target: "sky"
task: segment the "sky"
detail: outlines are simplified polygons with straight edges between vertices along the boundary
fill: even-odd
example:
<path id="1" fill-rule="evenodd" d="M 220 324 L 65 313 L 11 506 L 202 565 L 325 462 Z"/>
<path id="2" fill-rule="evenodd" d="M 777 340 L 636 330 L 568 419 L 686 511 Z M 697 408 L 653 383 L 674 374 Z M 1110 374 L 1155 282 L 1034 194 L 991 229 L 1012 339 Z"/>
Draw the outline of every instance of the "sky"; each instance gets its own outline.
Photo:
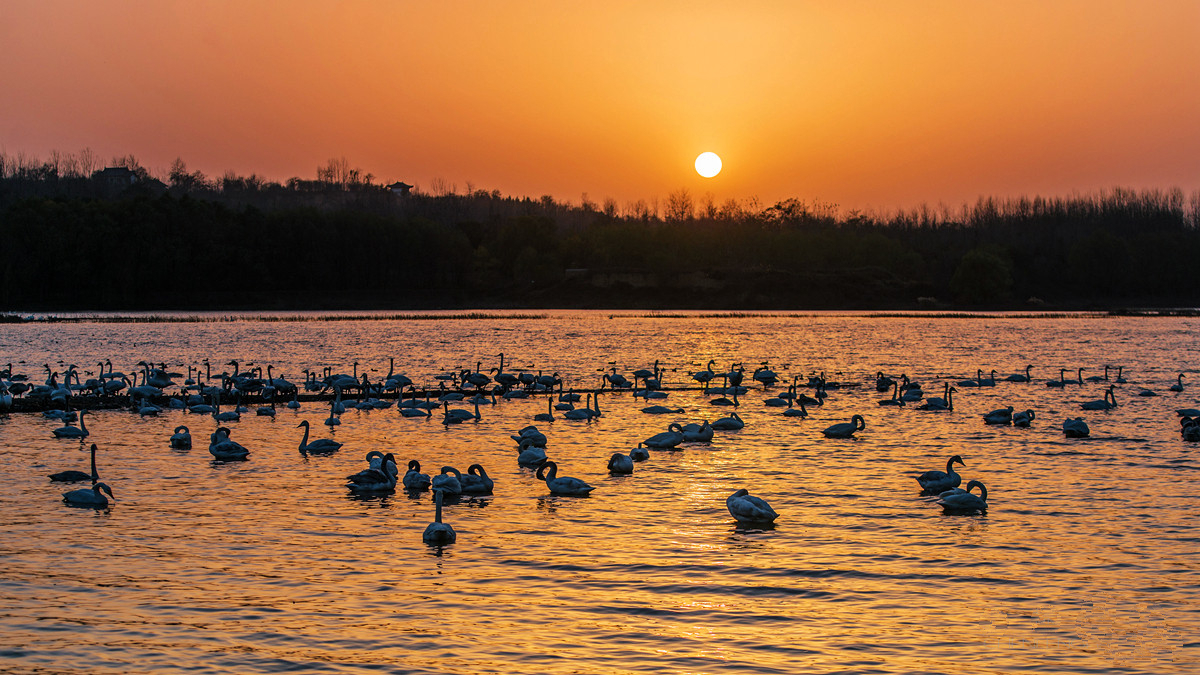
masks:
<path id="1" fill-rule="evenodd" d="M 317 166 L 339 157 L 384 183 L 402 179 L 427 192 L 440 185 L 570 201 L 661 199 L 680 189 L 718 201 L 755 199 L 764 206 L 788 198 L 837 204 L 844 210 L 885 211 L 925 204 L 957 206 L 984 196 L 1066 196 L 1114 187 L 1200 189 L 1200 1 L 1012 0 L 1001 2 L 792 1 L 408 2 L 383 0 L 331 1 L 0 0 L 0 152 L 40 157 L 90 148 L 104 159 L 130 154 L 163 177 L 176 157 L 212 177 L 228 171 L 275 180 L 315 177 Z M 725 169 L 711 180 L 697 176 L 692 161 L 704 150 L 720 154 Z"/>

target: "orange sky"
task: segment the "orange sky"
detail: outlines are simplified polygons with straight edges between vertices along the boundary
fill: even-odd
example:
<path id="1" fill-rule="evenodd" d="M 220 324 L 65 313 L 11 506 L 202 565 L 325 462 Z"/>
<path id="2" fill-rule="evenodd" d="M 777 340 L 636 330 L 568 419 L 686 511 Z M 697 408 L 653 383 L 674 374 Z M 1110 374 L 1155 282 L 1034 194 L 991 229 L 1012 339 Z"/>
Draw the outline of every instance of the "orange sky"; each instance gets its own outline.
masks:
<path id="1" fill-rule="evenodd" d="M 46 158 L 52 149 L 73 153 L 87 145 L 104 158 L 131 153 L 153 171 L 164 173 L 176 156 L 210 175 L 257 173 L 273 180 L 315 176 L 317 165 L 338 156 L 385 182 L 402 179 L 428 190 L 436 179 L 521 196 L 553 195 L 563 201 L 660 199 L 680 187 L 721 200 L 756 196 L 764 206 L 787 197 L 836 202 L 846 209 L 888 209 L 943 202 L 954 206 L 982 195 L 1064 195 L 1116 186 L 1200 189 L 1200 2 L 1069 0 L 983 2 L 530 2 L 287 1 L 7 0 L 0 2 L 0 150 Z M 706 149 L 722 155 L 724 172 L 703 180 L 691 168 L 695 156 Z"/>

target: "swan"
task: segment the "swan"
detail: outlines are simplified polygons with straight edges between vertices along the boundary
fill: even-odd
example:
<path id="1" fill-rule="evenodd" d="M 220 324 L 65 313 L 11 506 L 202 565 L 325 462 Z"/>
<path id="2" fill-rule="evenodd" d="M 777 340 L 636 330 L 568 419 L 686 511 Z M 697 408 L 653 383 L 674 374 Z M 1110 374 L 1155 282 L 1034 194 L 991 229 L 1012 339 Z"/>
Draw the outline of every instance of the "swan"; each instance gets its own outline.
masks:
<path id="1" fill-rule="evenodd" d="M 519 448 L 519 454 L 517 460 L 519 465 L 526 466 L 539 466 L 548 460 L 547 455 L 543 447 L 534 446 L 530 441 L 522 441 Z"/>
<path id="2" fill-rule="evenodd" d="M 1004 380 L 1009 382 L 1026 383 L 1031 382 L 1030 372 L 1032 365 L 1026 365 L 1024 374 L 1010 374 Z"/>
<path id="3" fill-rule="evenodd" d="M 542 448 L 545 448 L 548 441 L 548 437 L 534 426 L 530 425 L 519 430 L 517 435 L 509 435 L 513 440 L 520 444 L 527 442 L 531 445 Z"/>
<path id="4" fill-rule="evenodd" d="M 1169 387 L 1169 390 L 1175 392 L 1182 392 L 1184 389 L 1182 381 L 1184 376 L 1181 372 L 1178 376 L 1177 383 Z"/>
<path id="5" fill-rule="evenodd" d="M 91 488 L 74 490 L 63 494 L 63 501 L 69 505 L 96 508 L 103 508 L 108 506 L 109 502 L 102 492 L 106 492 L 115 501 L 111 488 L 104 482 L 95 482 Z"/>
<path id="6" fill-rule="evenodd" d="M 302 420 L 296 427 L 305 427 L 304 435 L 300 442 L 298 447 L 300 454 L 307 456 L 309 454 L 330 454 L 340 449 L 343 444 L 328 438 L 316 439 L 309 443 L 310 423 L 306 420 Z"/>
<path id="7" fill-rule="evenodd" d="M 1060 379 L 1056 381 L 1057 380 L 1050 380 L 1046 382 L 1046 387 L 1059 388 L 1064 388 L 1066 383 L 1065 379 L 1065 375 L 1066 369 L 1060 368 Z"/>
<path id="8" fill-rule="evenodd" d="M 1138 392 L 1138 396 L 1145 397 L 1154 397 L 1159 395 L 1158 393 L 1152 390 L 1145 388 L 1140 388 Z"/>
<path id="9" fill-rule="evenodd" d="M 442 512 L 443 498 L 442 493 L 439 489 L 434 495 L 435 513 L 435 521 L 429 524 L 422 535 L 423 542 L 428 545 L 439 546 L 454 543 L 456 539 L 456 533 L 451 525 L 442 522 Z"/>
<path id="10" fill-rule="evenodd" d="M 57 438 L 86 438 L 90 433 L 86 427 L 84 417 L 86 410 L 79 411 L 79 427 L 68 425 L 54 429 L 52 433 Z"/>
<path id="11" fill-rule="evenodd" d="M 745 423 L 735 411 L 728 417 L 720 418 L 711 423 L 712 429 L 719 430 L 738 430 L 744 428 Z"/>
<path id="12" fill-rule="evenodd" d="M 1011 424 L 1014 410 L 1014 406 L 1008 406 L 1005 408 L 997 409 L 987 413 L 982 417 L 987 425 L 1006 425 Z"/>
<path id="13" fill-rule="evenodd" d="M 1117 366 L 1117 375 L 1115 379 L 1116 384 L 1117 383 L 1123 384 L 1127 383 L 1126 377 L 1125 379 L 1122 374 L 1123 370 L 1123 366 Z"/>
<path id="14" fill-rule="evenodd" d="M 712 440 L 715 431 L 709 422 L 706 420 L 701 424 L 690 423 L 682 427 L 683 439 L 686 442 L 708 442 Z"/>
<path id="15" fill-rule="evenodd" d="M 952 394 L 957 392 L 957 389 L 946 383 L 944 387 L 944 397 L 932 397 L 925 399 L 925 403 L 917 407 L 918 410 L 933 411 L 953 411 L 953 401 Z"/>
<path id="16" fill-rule="evenodd" d="M 978 387 L 992 387 L 996 386 L 996 370 L 994 369 L 989 372 L 990 377 L 986 379 L 983 376 L 982 369 L 977 369 Z"/>
<path id="17" fill-rule="evenodd" d="M 769 524 L 774 522 L 778 516 L 777 512 L 763 499 L 750 495 L 747 490 L 743 488 L 736 491 L 726 498 L 727 509 L 739 524 Z"/>
<path id="18" fill-rule="evenodd" d="M 898 384 L 897 381 L 890 377 L 885 376 L 882 371 L 877 371 L 875 384 L 877 392 L 882 393 L 886 392 L 889 389 Z"/>
<path id="19" fill-rule="evenodd" d="M 359 493 L 384 492 L 394 491 L 398 477 L 398 470 L 392 453 L 383 454 L 378 451 L 373 451 L 368 454 L 369 468 L 347 477 L 348 482 L 346 486 L 349 490 Z M 377 466 L 372 460 L 378 461 Z"/>
<path id="20" fill-rule="evenodd" d="M 553 494 L 572 496 L 586 496 L 596 488 L 577 478 L 571 477 L 558 477 L 557 472 L 557 464 L 552 461 L 547 461 L 539 467 L 536 473 L 537 478 L 544 481 Z"/>
<path id="21" fill-rule="evenodd" d="M 209 451 L 217 460 L 243 460 L 248 457 L 249 451 L 245 447 L 229 438 L 230 430 L 225 427 L 218 427 L 217 430 L 210 435 L 210 442 Z"/>
<path id="22" fill-rule="evenodd" d="M 287 403 L 286 407 L 293 410 L 301 408 L 298 398 L 298 389 L 293 389 L 293 396 L 292 400 Z"/>
<path id="23" fill-rule="evenodd" d="M 729 391 L 730 387 L 726 387 L 727 393 L 732 393 L 733 397 L 732 399 L 723 396 L 709 401 L 710 405 L 739 407 L 740 405 L 738 398 L 739 387 L 735 386 Z"/>
<path id="24" fill-rule="evenodd" d="M 630 450 L 629 456 L 632 461 L 644 461 L 649 459 L 649 451 L 645 448 L 643 443 L 639 443 L 638 446 Z"/>
<path id="25" fill-rule="evenodd" d="M 937 503 L 943 507 L 945 513 L 954 513 L 967 514 L 977 512 L 987 512 L 987 489 L 981 481 L 973 480 L 967 484 L 966 491 L 950 491 L 946 494 L 941 495 Z M 970 490 L 977 486 L 980 490 L 980 495 L 975 495 Z"/>
<path id="26" fill-rule="evenodd" d="M 1072 419 L 1068 419 L 1063 422 L 1062 429 L 1066 437 L 1071 438 L 1080 438 L 1090 436 L 1090 429 L 1082 417 L 1077 417 Z"/>
<path id="27" fill-rule="evenodd" d="M 630 456 L 622 453 L 613 453 L 610 458 L 607 465 L 608 471 L 612 474 L 631 474 L 634 468 L 633 461 Z"/>
<path id="28" fill-rule="evenodd" d="M 1085 381 L 1092 382 L 1101 382 L 1109 380 L 1109 374 L 1110 366 L 1105 364 L 1104 369 L 1104 375 L 1089 376 Z"/>
<path id="29" fill-rule="evenodd" d="M 665 449 L 674 448 L 684 441 L 684 435 L 682 426 L 677 423 L 671 423 L 666 431 L 658 433 L 643 441 L 646 446 L 657 449 Z"/>
<path id="30" fill-rule="evenodd" d="M 426 490 L 430 488 L 431 482 L 430 477 L 426 474 L 420 472 L 420 463 L 416 459 L 408 461 L 408 468 L 402 480 L 404 487 L 409 490 L 420 491 Z"/>
<path id="31" fill-rule="evenodd" d="M 589 393 L 587 396 L 587 401 L 584 407 L 570 410 L 564 413 L 563 418 L 570 420 L 590 420 L 593 416 L 594 411 L 590 407 L 592 403 L 593 394 Z"/>
<path id="32" fill-rule="evenodd" d="M 706 392 L 708 388 L 709 383 L 715 376 L 714 372 L 712 368 L 716 362 L 715 360 L 710 360 L 707 364 L 705 369 L 692 374 L 692 378 L 693 380 L 702 384 Z"/>
<path id="33" fill-rule="evenodd" d="M 850 438 L 856 431 L 865 429 L 865 419 L 860 415 L 857 414 L 852 417 L 850 422 L 835 424 L 823 430 L 823 434 L 828 438 Z"/>
<path id="34" fill-rule="evenodd" d="M 96 466 L 96 458 L 97 446 L 94 442 L 90 447 L 91 463 L 91 474 L 76 470 L 69 470 L 55 473 L 48 475 L 52 482 L 73 482 L 90 480 L 93 484 L 98 481 L 98 474 Z"/>
<path id="35" fill-rule="evenodd" d="M 1081 409 L 1086 410 L 1108 410 L 1116 407 L 1115 395 L 1114 390 L 1114 385 L 1110 385 L 1105 392 L 1103 400 L 1096 400 L 1085 402 L 1081 404 Z"/>
<path id="36" fill-rule="evenodd" d="M 953 468 L 955 463 L 966 466 L 959 454 L 948 458 L 945 471 L 932 470 L 928 471 L 915 478 L 922 488 L 921 495 L 937 494 L 958 486 L 961 482 L 961 477 Z"/>
<path id="37" fill-rule="evenodd" d="M 1035 418 L 1035 413 L 1031 410 L 1024 410 L 1026 411 L 1014 413 L 1012 420 L 1013 425 L 1017 427 L 1029 427 L 1031 423 Z"/>
<path id="38" fill-rule="evenodd" d="M 892 396 L 888 399 L 878 400 L 877 402 L 879 406 L 904 406 L 907 402 L 899 396 L 899 384 L 893 381 L 892 388 Z"/>
<path id="39" fill-rule="evenodd" d="M 1176 410 L 1177 415 L 1181 417 L 1200 417 L 1200 409 L 1192 408 L 1184 408 Z"/>
<path id="40" fill-rule="evenodd" d="M 1190 442 L 1195 442 L 1200 441 L 1200 421 L 1190 417 L 1184 417 L 1179 420 L 1181 425 L 1180 432 L 1183 440 Z"/>
<path id="41" fill-rule="evenodd" d="M 190 449 L 192 445 L 192 440 L 188 426 L 180 425 L 175 428 L 172 435 L 169 440 L 170 446 L 175 449 Z"/>
<path id="42" fill-rule="evenodd" d="M 684 412 L 684 408 L 671 408 L 660 405 L 653 405 L 641 409 L 641 412 L 648 414 L 679 414 Z"/>
<path id="43" fill-rule="evenodd" d="M 462 475 L 457 469 L 449 466 L 442 466 L 439 474 L 432 477 L 431 484 L 432 489 L 446 493 L 449 497 L 456 498 L 462 494 L 462 482 L 460 479 Z"/>
<path id="44" fill-rule="evenodd" d="M 534 421 L 553 422 L 554 420 L 553 409 L 554 411 L 553 397 L 547 397 L 547 412 L 543 413 L 539 413 L 534 416 Z"/>
<path id="45" fill-rule="evenodd" d="M 808 414 L 806 408 L 803 402 L 801 402 L 799 408 L 794 407 L 792 400 L 789 400 L 789 406 L 781 413 L 783 416 L 807 418 Z"/>
<path id="46" fill-rule="evenodd" d="M 492 495 L 494 487 L 494 481 L 487 474 L 483 466 L 476 463 L 468 467 L 468 473 L 460 476 L 461 493 L 471 495 Z"/>

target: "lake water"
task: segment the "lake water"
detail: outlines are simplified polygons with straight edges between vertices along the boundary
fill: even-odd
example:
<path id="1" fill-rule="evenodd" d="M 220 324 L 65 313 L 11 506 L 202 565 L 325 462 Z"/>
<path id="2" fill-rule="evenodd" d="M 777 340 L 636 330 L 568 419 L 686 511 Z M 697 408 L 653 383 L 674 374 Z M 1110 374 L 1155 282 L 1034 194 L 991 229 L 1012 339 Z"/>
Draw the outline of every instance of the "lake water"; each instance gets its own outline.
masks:
<path id="1" fill-rule="evenodd" d="M 756 385 L 737 409 L 746 427 L 673 452 L 655 451 L 627 477 L 608 476 L 606 459 L 676 422 L 727 416 L 698 390 L 671 391 L 662 404 L 686 409 L 678 415 L 648 415 L 630 393 L 605 394 L 597 421 L 538 423 L 562 472 L 597 486 L 589 498 L 555 496 L 517 461 L 513 434 L 547 408 L 544 397 L 483 406 L 481 421 L 446 427 L 433 419 L 403 419 L 395 409 L 346 412 L 332 436 L 346 445 L 335 456 L 302 458 L 297 451 L 304 418 L 325 438 L 328 405 L 312 402 L 269 418 L 245 414 L 232 435 L 252 451 L 247 462 L 215 463 L 204 441 L 217 424 L 209 417 L 172 410 L 147 419 L 127 410 L 98 410 L 85 418 L 116 503 L 101 511 L 68 507 L 46 473 L 87 466 L 86 443 L 51 436 L 58 423 L 35 413 L 1 414 L 0 671 L 38 673 L 246 673 L 283 671 L 357 673 L 1195 673 L 1200 666 L 1200 448 L 1180 439 L 1176 407 L 1200 407 L 1200 320 L 1187 318 L 995 317 L 968 319 L 855 316 L 651 317 L 592 312 L 551 312 L 535 318 L 187 323 L 42 323 L 0 325 L 0 360 L 40 381 L 42 363 L 91 369 L 106 358 L 127 372 L 145 358 L 181 371 L 208 358 L 216 371 L 265 364 L 296 382 L 305 368 L 386 375 L 389 359 L 419 384 L 456 368 L 494 367 L 504 351 L 507 371 L 558 372 L 568 387 L 595 388 L 607 367 L 627 374 L 660 361 L 666 389 L 691 386 L 690 374 L 715 359 L 717 370 L 767 363 L 784 378 L 818 372 L 846 384 L 805 419 L 783 417 Z M 496 481 L 495 494 L 445 507 L 458 541 L 439 550 L 421 542 L 434 511 L 429 493 L 356 499 L 343 485 L 373 448 L 420 461 L 425 472 L 480 463 Z M 942 384 L 986 371 L 1019 372 L 1032 363 L 1035 383 L 959 389 L 952 414 L 876 406 L 875 372 L 906 373 L 936 396 Z M 986 483 L 990 507 L 986 515 L 947 515 L 920 494 L 914 475 L 943 467 L 953 453 L 963 456 L 962 477 Z M 1100 376 L 1105 364 L 1123 366 L 1128 384 L 1116 385 L 1117 409 L 1084 413 L 1078 404 L 1103 397 L 1104 383 L 1047 388 L 1062 367 Z M 741 486 L 768 500 L 781 515 L 773 529 L 739 527 L 726 510 L 725 497 Z M 1008 404 L 1038 414 L 1031 428 L 986 426 L 980 415 Z M 863 414 L 867 427 L 850 440 L 825 439 L 822 428 Z M 192 427 L 194 450 L 171 450 L 166 439 L 179 423 Z M 1091 438 L 1065 439 L 1060 423 L 1078 415 L 1089 421 Z M 1184 373 L 1184 392 L 1167 390 Z M 1143 386 L 1163 395 L 1139 398 Z"/>

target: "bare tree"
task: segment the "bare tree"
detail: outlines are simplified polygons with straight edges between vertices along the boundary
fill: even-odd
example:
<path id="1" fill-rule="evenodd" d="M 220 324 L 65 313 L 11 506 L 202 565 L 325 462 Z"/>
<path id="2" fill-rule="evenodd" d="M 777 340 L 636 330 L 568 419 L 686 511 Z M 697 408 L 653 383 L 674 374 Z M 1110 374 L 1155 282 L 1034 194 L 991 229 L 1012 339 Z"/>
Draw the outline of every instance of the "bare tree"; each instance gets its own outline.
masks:
<path id="1" fill-rule="evenodd" d="M 684 222 L 694 219 L 694 203 L 691 195 L 686 188 L 681 188 L 669 194 L 667 200 L 665 219 L 669 222 Z"/>

